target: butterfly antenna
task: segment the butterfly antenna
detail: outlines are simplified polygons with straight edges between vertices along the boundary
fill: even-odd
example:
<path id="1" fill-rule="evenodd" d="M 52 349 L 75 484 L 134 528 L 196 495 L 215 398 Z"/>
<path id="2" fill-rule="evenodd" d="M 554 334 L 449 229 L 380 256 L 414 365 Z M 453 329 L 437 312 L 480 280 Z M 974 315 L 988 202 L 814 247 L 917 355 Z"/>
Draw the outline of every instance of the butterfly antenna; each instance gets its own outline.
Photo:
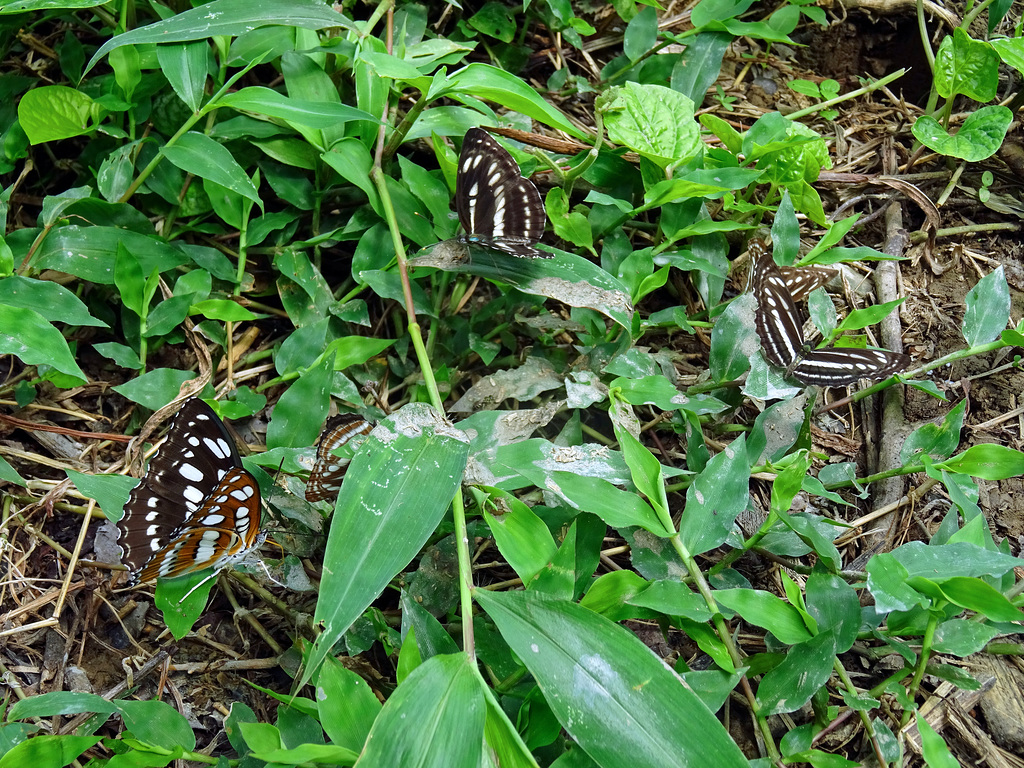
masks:
<path id="1" fill-rule="evenodd" d="M 192 587 L 178 602 L 179 605 L 183 603 L 188 597 L 200 587 L 212 579 L 216 578 L 223 569 L 218 569 Z"/>

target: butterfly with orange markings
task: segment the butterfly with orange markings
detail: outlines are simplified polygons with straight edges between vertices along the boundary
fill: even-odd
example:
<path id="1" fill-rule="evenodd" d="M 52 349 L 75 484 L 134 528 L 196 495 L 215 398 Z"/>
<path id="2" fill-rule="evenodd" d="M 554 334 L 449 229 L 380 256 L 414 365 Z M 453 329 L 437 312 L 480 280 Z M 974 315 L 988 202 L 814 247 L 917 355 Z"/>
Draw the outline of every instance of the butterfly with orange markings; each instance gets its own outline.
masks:
<path id="1" fill-rule="evenodd" d="M 197 397 L 185 402 L 171 424 L 165 441 L 151 461 L 141 481 L 131 492 L 122 517 L 117 524 L 123 563 L 130 569 L 130 585 L 160 577 L 176 577 L 210 568 L 218 571 L 241 560 L 265 541 L 266 534 L 260 530 L 261 496 L 257 481 L 242 465 L 236 446 L 220 419 L 210 406 Z"/>

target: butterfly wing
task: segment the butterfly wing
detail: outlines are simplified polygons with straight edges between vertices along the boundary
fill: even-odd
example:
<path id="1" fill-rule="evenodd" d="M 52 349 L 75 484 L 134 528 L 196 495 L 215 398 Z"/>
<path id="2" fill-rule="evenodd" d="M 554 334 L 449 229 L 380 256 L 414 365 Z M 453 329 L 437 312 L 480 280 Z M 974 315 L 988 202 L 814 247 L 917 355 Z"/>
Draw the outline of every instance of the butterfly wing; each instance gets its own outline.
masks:
<path id="1" fill-rule="evenodd" d="M 520 169 L 509 153 L 483 129 L 473 127 L 466 134 L 460 155 L 457 173 L 456 205 L 460 222 L 465 232 L 458 240 L 471 244 L 478 244 L 522 257 L 548 257 L 552 256 L 533 247 L 543 236 L 546 220 L 544 204 L 536 187 L 530 180 L 522 177 Z"/>
<path id="2" fill-rule="evenodd" d="M 202 400 L 193 398 L 186 401 L 172 422 L 165 441 L 151 461 L 141 481 L 131 492 L 122 517 L 117 524 L 123 563 L 134 573 L 138 572 L 205 503 L 229 471 L 241 465 L 237 450 L 216 413 Z"/>
<path id="3" fill-rule="evenodd" d="M 794 302 L 799 302 L 806 298 L 811 292 L 827 283 L 839 273 L 837 269 L 822 267 L 785 267 L 779 266 L 778 269 Z"/>
<path id="4" fill-rule="evenodd" d="M 340 414 L 328 420 L 319 438 L 316 457 L 305 493 L 306 500 L 312 502 L 333 498 L 338 495 L 349 460 L 335 455 L 334 450 L 342 446 L 358 435 L 368 435 L 374 426 L 356 414 Z"/>
<path id="5" fill-rule="evenodd" d="M 759 240 L 750 240 L 749 250 L 752 261 L 752 291 L 757 302 L 756 317 L 756 331 L 760 339 L 763 354 L 770 363 L 779 367 L 787 368 L 800 358 L 804 342 L 801 321 L 793 298 L 782 275 L 765 243 Z"/>
<path id="6" fill-rule="evenodd" d="M 242 467 L 236 467 L 227 472 L 207 500 L 172 536 L 169 542 L 154 553 L 136 579 L 143 582 L 160 577 L 175 577 L 208 568 L 220 569 L 240 560 L 252 549 L 259 546 L 265 537 L 260 531 L 260 493 L 258 485 L 252 475 Z"/>
<path id="7" fill-rule="evenodd" d="M 910 364 L 910 356 L 886 350 L 850 348 L 830 348 L 807 352 L 792 370 L 792 375 L 804 384 L 823 386 L 845 386 L 856 382 L 861 379 L 870 379 L 875 380 L 887 378 L 905 369 Z"/>

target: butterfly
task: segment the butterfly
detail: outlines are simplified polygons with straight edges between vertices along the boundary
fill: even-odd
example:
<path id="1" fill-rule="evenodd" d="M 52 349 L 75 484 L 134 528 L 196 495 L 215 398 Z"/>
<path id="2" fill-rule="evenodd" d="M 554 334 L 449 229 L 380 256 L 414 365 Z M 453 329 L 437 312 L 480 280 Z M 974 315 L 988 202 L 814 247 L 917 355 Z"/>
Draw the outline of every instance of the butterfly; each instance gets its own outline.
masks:
<path id="1" fill-rule="evenodd" d="M 242 559 L 265 540 L 266 534 L 260 531 L 260 490 L 255 478 L 243 467 L 236 446 L 220 419 L 209 405 L 197 398 L 187 400 L 172 421 L 165 441 L 151 461 L 141 481 L 132 491 L 117 526 L 123 562 L 130 570 L 130 585 L 160 577 L 174 577 L 209 568 L 219 570 Z"/>
<path id="2" fill-rule="evenodd" d="M 334 455 L 334 451 L 347 443 L 356 436 L 369 434 L 374 426 L 356 414 L 340 414 L 328 419 L 318 441 L 316 457 L 305 492 L 306 501 L 313 502 L 337 498 L 349 459 Z"/>
<path id="3" fill-rule="evenodd" d="M 468 245 L 478 245 L 520 257 L 549 258 L 553 255 L 533 247 L 543 236 L 546 220 L 545 206 L 536 187 L 529 179 L 522 178 L 520 169 L 509 153 L 482 128 L 472 128 L 465 135 L 458 163 L 456 189 L 456 206 L 464 234 L 457 238 L 458 242 Z"/>
<path id="4" fill-rule="evenodd" d="M 906 368 L 911 359 L 907 355 L 886 350 L 849 348 L 805 349 L 801 318 L 786 280 L 763 241 L 752 240 L 749 245 L 752 262 L 752 291 L 757 302 L 756 327 L 765 359 L 773 365 L 786 369 L 788 374 L 804 384 L 824 386 L 844 386 L 862 379 L 880 379 L 888 377 Z"/>

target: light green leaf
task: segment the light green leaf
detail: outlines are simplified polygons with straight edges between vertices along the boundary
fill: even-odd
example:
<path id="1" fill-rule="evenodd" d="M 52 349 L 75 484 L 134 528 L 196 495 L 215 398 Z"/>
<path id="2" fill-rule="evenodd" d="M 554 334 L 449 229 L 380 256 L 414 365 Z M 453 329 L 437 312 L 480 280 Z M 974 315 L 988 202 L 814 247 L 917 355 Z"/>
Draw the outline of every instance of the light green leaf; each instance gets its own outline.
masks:
<path id="1" fill-rule="evenodd" d="M 91 120 L 94 112 L 94 101 L 89 95 L 73 88 L 55 85 L 36 87 L 23 95 L 18 105 L 18 121 L 32 145 L 90 133 L 95 127 Z"/>
<path id="2" fill-rule="evenodd" d="M 200 315 L 212 320 L 238 322 L 256 320 L 258 316 L 235 301 L 224 299 L 208 299 L 191 304 L 188 311 L 189 315 Z"/>
<path id="3" fill-rule="evenodd" d="M 1000 105 L 992 105 L 979 108 L 970 114 L 956 134 L 949 135 L 939 122 L 927 115 L 919 117 L 912 127 L 912 132 L 915 138 L 929 148 L 941 154 L 965 160 L 969 162 L 978 162 L 987 158 L 994 154 L 1002 144 L 1009 126 L 1012 121 L 1012 114 L 1008 108 Z"/>
<path id="4" fill-rule="evenodd" d="M 959 94 L 966 95 L 978 102 L 985 103 L 995 98 L 997 92 L 999 56 L 990 44 L 982 41 L 973 40 L 964 29 L 956 27 L 952 35 L 943 39 L 935 58 L 934 88 L 942 97 L 947 99 Z"/>
<path id="5" fill-rule="evenodd" d="M 934 466 L 940 469 L 966 474 L 988 480 L 1001 480 L 1024 474 L 1024 453 L 1002 445 L 983 443 L 971 447 L 966 451 Z"/>
<path id="6" fill-rule="evenodd" d="M 694 158 L 703 146 L 699 136 L 699 127 L 694 118 L 694 103 L 689 97 L 662 86 L 629 82 L 622 86 L 608 89 L 596 102 L 597 109 L 603 112 L 609 136 L 614 142 L 632 149 L 663 168 Z"/>

